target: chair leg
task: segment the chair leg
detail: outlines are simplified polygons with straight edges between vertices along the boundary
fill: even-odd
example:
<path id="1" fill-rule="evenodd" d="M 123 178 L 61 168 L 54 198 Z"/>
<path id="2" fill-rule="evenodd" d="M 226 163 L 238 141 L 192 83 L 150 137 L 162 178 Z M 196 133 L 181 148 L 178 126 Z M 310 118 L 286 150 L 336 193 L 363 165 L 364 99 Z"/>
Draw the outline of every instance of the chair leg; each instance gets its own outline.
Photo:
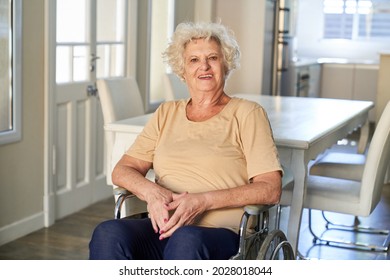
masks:
<path id="1" fill-rule="evenodd" d="M 324 211 L 322 211 L 322 215 L 324 219 L 326 222 L 326 228 L 329 229 L 335 229 L 348 231 L 352 231 L 360 233 L 384 234 L 389 234 L 389 230 L 379 229 L 365 226 L 361 225 L 361 221 L 360 221 L 358 216 L 354 216 L 354 221 L 352 225 L 342 224 L 335 223 L 330 221 L 326 216 Z"/>
<path id="2" fill-rule="evenodd" d="M 356 227 L 361 224 L 360 220 L 358 216 L 354 216 L 354 220 L 353 225 L 340 224 L 336 223 L 333 222 L 328 219 L 325 214 L 325 211 L 321 211 L 323 219 L 326 221 L 326 227 L 328 230 L 329 226 L 336 227 L 348 227 L 346 228 L 352 227 Z"/>
<path id="3" fill-rule="evenodd" d="M 357 249 L 361 250 L 380 251 L 384 252 L 388 251 L 390 242 L 390 230 L 385 230 L 377 229 L 366 227 L 360 225 L 356 225 L 331 228 L 334 229 L 348 231 L 352 231 L 362 233 L 366 233 L 388 235 L 382 245 L 365 243 L 361 242 L 347 241 L 332 239 L 327 239 L 320 237 L 313 232 L 312 225 L 312 209 L 308 209 L 309 221 L 309 230 L 314 238 L 313 242 L 319 244 L 323 244 L 331 246 L 335 246 L 340 247 Z M 327 220 L 323 213 L 323 217 L 325 218 L 326 222 Z"/>

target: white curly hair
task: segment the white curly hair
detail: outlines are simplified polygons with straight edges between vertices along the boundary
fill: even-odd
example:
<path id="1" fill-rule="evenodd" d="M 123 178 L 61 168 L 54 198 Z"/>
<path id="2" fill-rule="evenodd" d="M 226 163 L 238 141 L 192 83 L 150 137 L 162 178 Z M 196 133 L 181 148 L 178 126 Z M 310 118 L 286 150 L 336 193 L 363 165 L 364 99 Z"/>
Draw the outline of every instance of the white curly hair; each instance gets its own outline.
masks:
<path id="1" fill-rule="evenodd" d="M 171 40 L 163 54 L 164 61 L 169 65 L 174 73 L 183 80 L 184 68 L 184 58 L 183 54 L 187 44 L 194 39 L 201 39 L 214 40 L 221 46 L 225 67 L 226 79 L 228 78 L 232 71 L 239 67 L 240 51 L 238 44 L 232 31 L 225 26 L 219 23 L 203 23 L 186 22 L 178 24 Z"/>

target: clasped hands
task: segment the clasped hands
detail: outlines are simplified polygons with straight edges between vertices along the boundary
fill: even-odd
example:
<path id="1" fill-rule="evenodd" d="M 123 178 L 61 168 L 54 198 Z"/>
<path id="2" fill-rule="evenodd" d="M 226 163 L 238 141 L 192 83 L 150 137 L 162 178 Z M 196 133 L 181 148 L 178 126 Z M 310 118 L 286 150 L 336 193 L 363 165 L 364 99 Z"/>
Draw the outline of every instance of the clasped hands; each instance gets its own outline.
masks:
<path id="1" fill-rule="evenodd" d="M 186 225 L 193 224 L 197 217 L 206 210 L 206 203 L 202 193 L 194 194 L 186 192 L 179 194 L 174 193 L 164 188 L 159 188 L 148 196 L 147 203 L 147 207 L 154 231 L 160 234 L 160 240 L 171 236 L 175 230 L 182 226 Z"/>

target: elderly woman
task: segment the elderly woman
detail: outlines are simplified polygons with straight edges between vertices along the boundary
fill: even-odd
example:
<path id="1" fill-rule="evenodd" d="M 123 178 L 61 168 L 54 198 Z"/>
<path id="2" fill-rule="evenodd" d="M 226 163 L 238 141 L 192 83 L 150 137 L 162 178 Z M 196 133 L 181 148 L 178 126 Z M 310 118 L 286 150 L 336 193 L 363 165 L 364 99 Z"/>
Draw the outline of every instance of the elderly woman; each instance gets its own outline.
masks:
<path id="1" fill-rule="evenodd" d="M 190 94 L 189 99 L 163 103 L 157 110 L 138 138 L 116 165 L 112 174 L 113 184 L 126 188 L 147 203 L 149 219 L 123 219 L 103 222 L 95 229 L 90 245 L 90 259 L 228 259 L 238 251 L 238 228 L 244 205 L 252 204 L 278 204 L 281 192 L 281 180 L 282 172 L 268 119 L 262 107 L 255 103 L 238 98 L 229 97 L 224 90 L 226 79 L 237 66 L 240 54 L 238 45 L 231 32 L 221 24 L 182 23 L 178 25 L 172 40 L 163 56 L 174 71 L 186 84 Z M 156 178 L 155 182 L 145 179 L 145 175 L 151 167 L 155 170 Z"/>

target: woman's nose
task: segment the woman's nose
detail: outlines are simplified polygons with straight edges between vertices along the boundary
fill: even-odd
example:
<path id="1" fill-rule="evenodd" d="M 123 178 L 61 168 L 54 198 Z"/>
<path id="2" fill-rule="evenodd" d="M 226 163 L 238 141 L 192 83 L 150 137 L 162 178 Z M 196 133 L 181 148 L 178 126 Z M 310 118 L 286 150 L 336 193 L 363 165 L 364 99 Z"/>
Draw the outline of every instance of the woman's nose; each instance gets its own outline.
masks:
<path id="1" fill-rule="evenodd" d="M 201 67 L 202 69 L 206 69 L 206 70 L 210 68 L 210 66 L 209 62 L 207 58 L 206 58 L 202 60 L 201 61 Z"/>

